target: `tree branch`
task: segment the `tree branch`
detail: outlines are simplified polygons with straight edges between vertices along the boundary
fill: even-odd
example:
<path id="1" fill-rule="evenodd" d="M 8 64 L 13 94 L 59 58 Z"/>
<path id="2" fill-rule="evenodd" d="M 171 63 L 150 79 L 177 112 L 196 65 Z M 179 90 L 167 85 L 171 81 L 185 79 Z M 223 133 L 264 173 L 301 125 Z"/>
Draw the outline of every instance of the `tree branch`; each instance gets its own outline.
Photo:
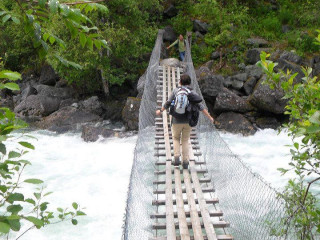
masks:
<path id="1" fill-rule="evenodd" d="M 310 186 L 315 182 L 319 180 L 320 180 L 320 177 L 317 178 L 308 183 L 308 186 L 305 194 L 304 197 L 302 204 L 304 204 L 306 200 L 307 195 L 309 191 Z"/>

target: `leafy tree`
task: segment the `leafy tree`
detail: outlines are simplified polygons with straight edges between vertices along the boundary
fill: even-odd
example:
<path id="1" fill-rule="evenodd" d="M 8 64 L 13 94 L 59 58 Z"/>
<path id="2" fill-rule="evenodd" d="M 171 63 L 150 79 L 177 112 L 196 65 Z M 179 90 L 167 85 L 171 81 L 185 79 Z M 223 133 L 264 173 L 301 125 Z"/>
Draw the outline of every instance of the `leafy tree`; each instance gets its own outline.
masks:
<path id="1" fill-rule="evenodd" d="M 287 235 L 290 228 L 294 229 L 299 239 L 308 239 L 312 240 L 317 239 L 320 233 L 320 200 L 310 190 L 319 183 L 320 179 L 320 82 L 316 76 L 312 76 L 312 68 L 301 68 L 305 75 L 301 83 L 295 80 L 297 73 L 285 72 L 281 71 L 277 72 L 273 71 L 277 64 L 268 60 L 269 55 L 262 51 L 261 60 L 258 64 L 263 70 L 268 77 L 266 83 L 272 88 L 282 89 L 285 93 L 284 98 L 288 100 L 285 114 L 289 115 L 290 119 L 289 123 L 283 126 L 288 129 L 288 134 L 292 137 L 293 143 L 292 147 L 290 151 L 292 156 L 289 169 L 277 169 L 284 174 L 290 171 L 294 171 L 298 178 L 289 181 L 283 193 L 278 196 L 285 201 L 286 216 L 282 219 L 282 227 L 280 231 L 273 230 L 273 234 L 279 236 L 283 236 Z M 318 44 L 320 44 L 320 40 L 318 35 Z"/>

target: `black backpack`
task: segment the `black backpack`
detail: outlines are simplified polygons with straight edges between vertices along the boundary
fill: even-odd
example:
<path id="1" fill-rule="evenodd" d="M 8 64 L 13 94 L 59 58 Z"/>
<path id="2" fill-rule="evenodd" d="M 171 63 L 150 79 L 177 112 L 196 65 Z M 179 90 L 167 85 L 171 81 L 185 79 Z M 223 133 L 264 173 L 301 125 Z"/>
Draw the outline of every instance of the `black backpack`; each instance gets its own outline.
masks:
<path id="1" fill-rule="evenodd" d="M 197 94 L 193 92 L 191 92 L 188 96 L 189 101 L 189 105 L 187 107 L 187 114 L 188 118 L 189 126 L 194 127 L 197 125 L 199 118 L 199 103 L 202 102 L 202 98 Z"/>

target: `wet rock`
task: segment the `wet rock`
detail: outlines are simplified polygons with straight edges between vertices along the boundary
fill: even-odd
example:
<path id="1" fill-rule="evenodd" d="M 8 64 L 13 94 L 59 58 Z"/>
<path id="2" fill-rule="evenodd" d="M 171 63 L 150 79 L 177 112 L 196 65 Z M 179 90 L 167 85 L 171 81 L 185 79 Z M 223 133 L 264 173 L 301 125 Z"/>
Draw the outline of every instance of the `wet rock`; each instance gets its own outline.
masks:
<path id="1" fill-rule="evenodd" d="M 245 99 L 240 97 L 231 91 L 225 88 L 218 94 L 218 95 L 215 102 L 213 111 L 217 113 L 224 112 L 242 112 L 240 113 L 248 112 L 254 110 L 254 109 L 249 102 Z"/>
<path id="2" fill-rule="evenodd" d="M 238 113 L 231 112 L 227 112 L 219 115 L 216 119 L 216 127 L 219 129 L 225 130 L 225 131 L 233 133 L 240 133 L 244 135 L 252 135 L 257 131 L 250 121 L 245 118 L 242 114 Z"/>
<path id="3" fill-rule="evenodd" d="M 193 28 L 194 32 L 198 31 L 203 34 L 206 34 L 208 32 L 209 24 L 206 23 L 199 20 L 194 20 L 193 23 Z"/>
<path id="4" fill-rule="evenodd" d="M 103 120 L 97 115 L 93 113 L 87 112 L 83 110 L 69 106 L 61 109 L 44 118 L 44 119 L 36 124 L 36 126 L 42 128 L 61 133 L 64 132 L 77 129 L 78 125 L 87 123 L 92 122 L 99 122 Z"/>
<path id="5" fill-rule="evenodd" d="M 169 59 L 164 59 L 160 61 L 160 65 L 163 66 L 163 65 L 167 66 L 176 67 L 181 67 L 180 61 L 178 59 L 174 58 L 167 58 Z"/>
<path id="6" fill-rule="evenodd" d="M 75 91 L 73 89 L 69 88 L 56 88 L 51 86 L 43 85 L 38 85 L 35 87 L 38 93 L 38 95 L 49 97 L 54 97 L 62 99 L 66 99 L 71 98 L 75 95 Z"/>
<path id="7" fill-rule="evenodd" d="M 249 46 L 256 47 L 267 47 L 269 45 L 268 41 L 264 40 L 266 39 L 258 38 L 250 38 L 246 40 L 246 41 Z"/>
<path id="8" fill-rule="evenodd" d="M 249 65 L 245 67 L 245 73 L 247 73 L 248 77 L 252 77 L 257 80 L 260 79 L 263 73 L 261 68 L 255 65 Z"/>
<path id="9" fill-rule="evenodd" d="M 252 93 L 255 86 L 257 82 L 257 80 L 253 77 L 249 77 L 249 79 L 244 83 L 243 87 L 246 94 L 249 95 Z"/>
<path id="10" fill-rule="evenodd" d="M 39 82 L 41 84 L 53 86 L 57 83 L 55 82 L 58 81 L 59 77 L 55 72 L 53 68 L 49 65 L 44 65 L 42 68 L 40 77 Z"/>
<path id="11" fill-rule="evenodd" d="M 283 99 L 284 93 L 282 90 L 278 89 L 270 89 L 270 87 L 266 84 L 264 84 L 266 76 L 263 76 L 258 82 L 255 87 L 253 92 L 249 100 L 252 105 L 260 110 L 266 111 L 277 114 L 282 114 L 284 113 L 286 104 L 287 104 L 287 100 Z"/>
<path id="12" fill-rule="evenodd" d="M 276 118 L 272 117 L 263 117 L 261 118 L 257 118 L 256 121 L 257 126 L 262 129 L 268 129 L 266 128 L 276 129 L 280 127 L 281 125 L 281 124 Z"/>
<path id="13" fill-rule="evenodd" d="M 138 130 L 139 126 L 139 111 L 140 107 L 141 99 L 130 97 L 129 97 L 122 111 L 122 118 L 127 129 L 128 130 Z"/>
<path id="14" fill-rule="evenodd" d="M 250 49 L 248 50 L 246 55 L 247 63 L 252 64 L 256 64 L 259 60 L 260 62 L 260 54 L 262 51 L 269 52 L 270 50 L 271 49 L 263 48 L 253 48 L 255 49 Z"/>
<path id="15" fill-rule="evenodd" d="M 43 96 L 41 95 L 30 95 L 24 100 L 14 108 L 14 112 L 21 116 L 39 116 L 39 117 L 43 116 L 47 116 L 57 110 L 58 110 L 61 100 L 57 98 Z"/>
<path id="16" fill-rule="evenodd" d="M 124 107 L 126 103 L 126 101 L 122 101 L 115 100 L 111 101 L 108 101 L 104 106 L 104 112 L 102 115 L 103 119 L 107 119 L 113 121 L 122 121 L 122 110 Z"/>
<path id="17" fill-rule="evenodd" d="M 81 106 L 85 111 L 94 113 L 98 115 L 101 115 L 103 112 L 102 104 L 99 100 L 97 96 L 93 96 L 81 102 L 80 103 Z"/>
<path id="18" fill-rule="evenodd" d="M 87 126 L 83 126 L 82 129 L 82 133 L 81 138 L 82 138 L 87 142 L 94 142 L 98 140 L 100 136 L 105 137 L 103 138 L 114 137 L 115 135 L 115 134 L 114 130 L 108 129 L 103 127 Z"/>
<path id="19" fill-rule="evenodd" d="M 221 75 L 210 75 L 203 78 L 203 79 L 199 81 L 199 85 L 202 93 L 205 97 L 215 97 L 219 94 L 223 87 L 224 77 Z"/>
<path id="20" fill-rule="evenodd" d="M 177 15 L 178 13 L 178 11 L 176 7 L 172 4 L 171 4 L 164 10 L 163 14 L 164 12 L 164 17 L 169 18 L 171 18 Z"/>
<path id="21" fill-rule="evenodd" d="M 172 26 L 166 26 L 164 29 L 163 40 L 166 41 L 173 42 L 177 39 L 177 35 L 174 30 Z"/>
<path id="22" fill-rule="evenodd" d="M 71 98 L 70 99 L 62 100 L 60 104 L 59 109 L 69 106 L 71 106 L 73 104 L 79 102 L 75 99 Z"/>
<path id="23" fill-rule="evenodd" d="M 280 59 L 283 59 L 293 63 L 299 64 L 299 66 L 302 62 L 302 58 L 298 55 L 292 52 L 285 51 L 280 55 Z"/>

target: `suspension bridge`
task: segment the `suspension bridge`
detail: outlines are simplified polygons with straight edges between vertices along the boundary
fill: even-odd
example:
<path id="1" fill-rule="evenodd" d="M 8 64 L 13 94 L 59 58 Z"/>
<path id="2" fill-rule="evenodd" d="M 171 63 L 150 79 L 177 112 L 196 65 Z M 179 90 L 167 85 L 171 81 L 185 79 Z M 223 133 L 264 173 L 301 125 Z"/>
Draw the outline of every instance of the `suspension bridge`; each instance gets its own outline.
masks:
<path id="1" fill-rule="evenodd" d="M 192 131 L 189 143 L 190 159 L 190 169 L 184 169 L 172 166 L 173 151 L 172 136 L 170 126 L 170 116 L 164 111 L 161 117 L 155 117 L 155 110 L 161 107 L 178 84 L 181 73 L 186 73 L 192 78 L 192 86 L 202 97 L 196 78 L 191 56 L 191 39 L 187 41 L 185 61 L 178 67 L 162 65 L 160 61 L 163 44 L 163 29 L 159 31 L 146 74 L 146 78 L 139 116 L 139 133 L 130 180 L 123 234 L 123 239 L 133 240 L 137 239 L 156 240 L 187 240 L 192 239 L 225 240 L 238 239 L 242 240 L 283 239 L 272 235 L 272 229 L 279 228 L 280 220 L 284 213 L 283 208 L 283 202 L 277 198 L 277 192 L 258 175 L 254 173 L 235 155 L 231 152 L 227 145 L 220 137 L 212 123 L 200 115 L 199 123 Z M 289 234 L 287 239 L 296 239 Z"/>

